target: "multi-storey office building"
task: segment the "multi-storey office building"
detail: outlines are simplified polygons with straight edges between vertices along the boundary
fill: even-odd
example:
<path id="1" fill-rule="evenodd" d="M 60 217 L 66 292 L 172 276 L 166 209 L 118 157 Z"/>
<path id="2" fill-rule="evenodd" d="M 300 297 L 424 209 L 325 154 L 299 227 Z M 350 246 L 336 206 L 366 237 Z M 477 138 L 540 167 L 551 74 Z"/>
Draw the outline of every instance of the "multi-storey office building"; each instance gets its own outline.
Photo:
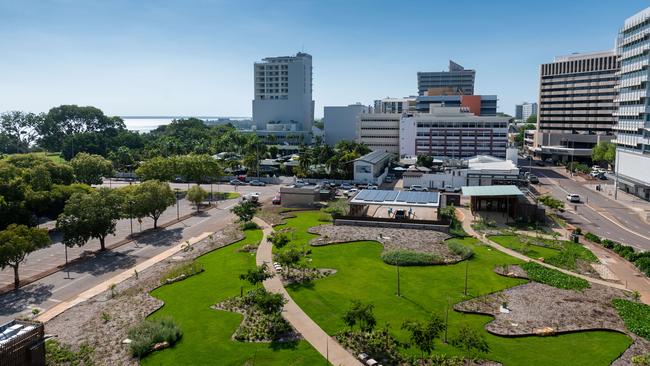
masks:
<path id="1" fill-rule="evenodd" d="M 396 154 L 399 154 L 400 128 L 400 123 L 401 113 L 368 113 L 359 115 L 357 127 L 358 128 L 357 137 L 357 142 L 363 143 L 369 147 L 372 151 L 384 151 Z"/>
<path id="2" fill-rule="evenodd" d="M 539 106 L 536 135 L 533 153 L 544 158 L 567 161 L 571 159 L 590 159 L 592 149 L 599 141 L 611 141 L 613 137 L 615 87 L 619 65 L 615 52 L 607 51 L 592 53 L 575 54 L 555 58 L 554 62 L 540 65 Z"/>
<path id="3" fill-rule="evenodd" d="M 329 145 L 334 146 L 338 141 L 345 140 L 356 141 L 357 133 L 357 125 L 360 114 L 365 114 L 369 112 L 369 107 L 358 103 L 346 106 L 324 106 L 324 118 L 323 118 L 325 133 L 325 142 Z"/>
<path id="4" fill-rule="evenodd" d="M 314 116 L 314 102 L 312 98 L 312 56 L 305 53 L 298 53 L 294 56 L 268 57 L 254 64 L 254 99 L 252 103 L 253 111 L 253 119 L 258 135 L 272 135 L 281 140 L 290 135 L 302 134 L 307 137 L 311 134 Z M 301 139 L 305 142 L 311 141 L 308 137 Z"/>
<path id="5" fill-rule="evenodd" d="M 497 95 L 424 95 L 416 97 L 415 111 L 422 113 L 428 113 L 431 106 L 442 107 L 466 107 L 472 113 L 479 116 L 496 116 L 497 112 Z"/>
<path id="6" fill-rule="evenodd" d="M 617 52 L 620 62 L 618 93 L 616 99 L 617 109 L 615 113 L 616 123 L 614 127 L 617 136 L 614 141 L 617 145 L 617 171 L 622 188 L 644 199 L 650 200 L 650 85 L 649 81 L 650 73 L 650 7 L 625 20 L 618 34 L 617 43 Z"/>
<path id="7" fill-rule="evenodd" d="M 403 113 L 413 111 L 415 107 L 416 99 L 415 97 L 409 97 L 405 98 L 387 98 L 376 100 L 374 102 L 374 113 Z"/>
<path id="8" fill-rule="evenodd" d="M 478 116 L 471 112 L 465 107 L 436 107 L 432 106 L 429 113 L 405 114 L 401 119 L 399 125 L 399 140 L 400 156 L 414 156 L 422 154 L 433 156 L 439 158 L 464 158 L 479 155 L 488 155 L 505 159 L 508 142 L 508 117 L 484 116 Z"/>
<path id="9" fill-rule="evenodd" d="M 519 105 L 516 105 L 515 114 L 515 119 L 518 120 L 526 121 L 529 117 L 533 115 L 537 115 L 537 111 L 538 107 L 537 103 L 531 103 L 525 102 Z"/>
<path id="10" fill-rule="evenodd" d="M 466 70 L 460 65 L 450 60 L 449 63 L 449 71 L 433 72 L 417 72 L 418 84 L 418 91 L 419 95 L 425 95 L 429 89 L 444 88 L 449 88 L 449 87 L 457 89 L 463 94 L 468 95 L 473 95 L 474 93 L 475 70 Z"/>

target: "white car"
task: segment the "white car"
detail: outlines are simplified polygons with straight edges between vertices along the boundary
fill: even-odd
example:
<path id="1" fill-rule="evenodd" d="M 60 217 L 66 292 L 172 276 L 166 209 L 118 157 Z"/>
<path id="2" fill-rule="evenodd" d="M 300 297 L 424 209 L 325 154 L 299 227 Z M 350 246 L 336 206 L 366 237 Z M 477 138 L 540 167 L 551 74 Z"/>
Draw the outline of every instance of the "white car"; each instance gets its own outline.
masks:
<path id="1" fill-rule="evenodd" d="M 577 194 L 568 194 L 567 197 L 566 197 L 569 202 L 575 203 L 579 203 L 581 200 L 580 196 Z"/>
<path id="2" fill-rule="evenodd" d="M 366 189 L 371 190 L 377 190 L 378 188 L 378 186 L 376 185 L 371 184 L 367 186 Z"/>
<path id="3" fill-rule="evenodd" d="M 427 190 L 428 189 L 420 185 L 411 185 L 409 189 L 409 190 L 414 191 L 426 192 Z"/>

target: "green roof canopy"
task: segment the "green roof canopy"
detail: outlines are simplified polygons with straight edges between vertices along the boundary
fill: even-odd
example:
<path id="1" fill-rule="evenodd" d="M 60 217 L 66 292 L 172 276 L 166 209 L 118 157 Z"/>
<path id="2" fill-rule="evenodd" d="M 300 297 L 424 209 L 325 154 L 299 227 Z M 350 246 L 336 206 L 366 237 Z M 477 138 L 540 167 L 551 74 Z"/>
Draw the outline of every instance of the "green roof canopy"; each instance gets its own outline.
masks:
<path id="1" fill-rule="evenodd" d="M 468 186 L 462 187 L 462 195 L 466 196 L 523 196 L 523 193 L 519 189 L 519 188 L 513 185 L 494 185 L 490 186 Z"/>

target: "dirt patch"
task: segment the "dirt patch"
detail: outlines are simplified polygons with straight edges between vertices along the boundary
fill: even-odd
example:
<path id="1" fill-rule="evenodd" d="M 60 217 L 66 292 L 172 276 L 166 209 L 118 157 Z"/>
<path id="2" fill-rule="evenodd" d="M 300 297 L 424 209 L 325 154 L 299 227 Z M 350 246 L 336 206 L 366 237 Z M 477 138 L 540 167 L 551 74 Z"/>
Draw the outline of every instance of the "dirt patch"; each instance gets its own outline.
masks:
<path id="1" fill-rule="evenodd" d="M 517 278 L 528 279 L 528 275 L 526 271 L 517 265 L 509 265 L 505 264 L 505 265 L 498 266 L 494 268 L 494 272 L 500 275 L 507 277 Z"/>
<path id="2" fill-rule="evenodd" d="M 275 226 L 279 225 L 284 224 L 286 219 L 289 218 L 295 217 L 291 210 L 287 210 L 287 209 L 280 206 L 274 205 L 264 204 L 261 208 L 255 215 L 266 222 L 271 226 Z"/>
<path id="3" fill-rule="evenodd" d="M 579 292 L 571 290 L 565 290 L 534 282 L 530 282 L 501 291 L 472 299 L 454 305 L 454 311 L 491 315 L 495 318 L 485 326 L 486 331 L 496 335 L 503 336 L 547 335 L 590 330 L 609 330 L 621 332 L 631 337 L 635 341 L 614 364 L 619 365 L 630 364 L 631 357 L 650 351 L 650 342 L 629 332 L 612 304 L 614 298 L 629 298 L 629 293 L 614 288 L 592 283 L 591 287 Z M 519 267 L 511 266 L 507 273 L 512 273 Z M 500 266 L 494 270 L 503 272 Z"/>
<path id="4" fill-rule="evenodd" d="M 60 342 L 70 344 L 75 350 L 81 343 L 86 342 L 95 349 L 93 357 L 96 364 L 103 365 L 139 365 L 138 360 L 131 357 L 128 346 L 121 343 L 127 336 L 128 329 L 162 306 L 163 302 L 150 296 L 149 292 L 160 286 L 164 274 L 181 261 L 192 260 L 201 255 L 213 250 L 238 241 L 244 238 L 244 234 L 236 225 L 215 234 L 195 244 L 193 250 L 186 252 L 181 252 L 176 255 L 156 264 L 142 272 L 117 285 L 113 296 L 109 290 L 67 310 L 45 324 L 45 333 L 57 335 Z"/>
<path id="5" fill-rule="evenodd" d="M 424 253 L 434 254 L 442 258 L 442 263 L 455 263 L 463 260 L 463 257 L 452 252 L 444 240 L 451 238 L 449 234 L 431 230 L 406 229 L 392 228 L 383 228 L 348 226 L 321 225 L 312 227 L 307 231 L 320 236 L 309 241 L 310 244 L 316 246 L 345 243 L 357 241 L 370 240 L 380 242 L 383 246 L 385 251 L 403 250 Z"/>

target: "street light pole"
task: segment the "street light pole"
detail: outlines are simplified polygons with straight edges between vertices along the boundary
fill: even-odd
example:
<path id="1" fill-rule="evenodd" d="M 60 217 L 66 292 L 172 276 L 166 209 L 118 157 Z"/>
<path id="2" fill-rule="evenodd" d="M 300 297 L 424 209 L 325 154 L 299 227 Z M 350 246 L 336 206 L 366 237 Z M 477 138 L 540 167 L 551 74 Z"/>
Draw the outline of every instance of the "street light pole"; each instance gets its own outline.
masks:
<path id="1" fill-rule="evenodd" d="M 620 157 L 618 146 L 615 151 L 616 152 L 615 167 L 615 184 L 614 189 L 615 187 L 614 195 L 614 199 L 617 200 L 617 195 L 619 184 L 619 155 Z"/>
<path id="2" fill-rule="evenodd" d="M 178 192 L 179 194 L 179 189 L 177 188 L 175 188 L 176 195 L 176 199 L 177 215 L 177 220 L 181 219 L 180 218 L 179 203 L 179 197 Z"/>
<path id="3" fill-rule="evenodd" d="M 132 220 L 133 218 L 132 210 L 132 206 L 134 202 L 133 201 L 129 201 L 129 209 L 130 227 L 130 232 L 131 238 L 133 235 L 133 224 Z"/>

